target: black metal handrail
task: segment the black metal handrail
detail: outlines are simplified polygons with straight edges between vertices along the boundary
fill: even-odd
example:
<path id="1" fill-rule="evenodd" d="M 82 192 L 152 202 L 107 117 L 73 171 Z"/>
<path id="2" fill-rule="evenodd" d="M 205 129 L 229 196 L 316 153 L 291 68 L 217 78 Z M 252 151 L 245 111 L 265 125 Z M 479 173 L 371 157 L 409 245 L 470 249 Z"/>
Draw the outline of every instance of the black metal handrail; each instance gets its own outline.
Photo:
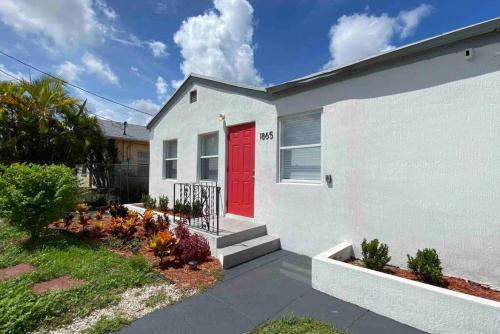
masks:
<path id="1" fill-rule="evenodd" d="M 178 219 L 184 219 L 190 227 L 192 227 L 213 233 L 219 235 L 219 205 L 220 187 L 218 187 L 216 182 L 202 182 L 198 183 L 174 183 L 174 208 L 173 212 L 174 216 L 174 222 Z"/>

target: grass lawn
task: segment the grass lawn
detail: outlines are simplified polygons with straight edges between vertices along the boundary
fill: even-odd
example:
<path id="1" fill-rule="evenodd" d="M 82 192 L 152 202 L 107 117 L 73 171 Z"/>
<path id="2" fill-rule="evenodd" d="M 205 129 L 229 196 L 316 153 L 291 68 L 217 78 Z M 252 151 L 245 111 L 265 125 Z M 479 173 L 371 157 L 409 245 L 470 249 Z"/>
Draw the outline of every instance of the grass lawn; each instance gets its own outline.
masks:
<path id="1" fill-rule="evenodd" d="M 0 269 L 21 263 L 34 265 L 38 270 L 13 279 L 0 281 L 0 333 L 19 333 L 30 332 L 37 329 L 47 329 L 69 323 L 74 318 L 88 315 L 92 311 L 117 302 L 121 292 L 129 288 L 165 281 L 158 273 L 154 272 L 145 259 L 140 256 L 124 258 L 101 246 L 94 246 L 62 231 L 50 231 L 51 235 L 34 243 L 25 245 L 24 241 L 28 235 L 7 224 L 0 223 Z M 32 284 L 63 276 L 68 275 L 74 278 L 84 280 L 88 283 L 65 291 L 49 292 L 39 296 L 32 292 Z M 122 321 L 113 318 L 112 325 Z M 106 327 L 111 324 L 100 324 Z"/>
<path id="2" fill-rule="evenodd" d="M 253 329 L 249 334 L 346 334 L 347 332 L 335 328 L 327 323 L 309 318 L 290 316 L 286 316 L 275 320 L 271 320 L 264 323 Z"/>

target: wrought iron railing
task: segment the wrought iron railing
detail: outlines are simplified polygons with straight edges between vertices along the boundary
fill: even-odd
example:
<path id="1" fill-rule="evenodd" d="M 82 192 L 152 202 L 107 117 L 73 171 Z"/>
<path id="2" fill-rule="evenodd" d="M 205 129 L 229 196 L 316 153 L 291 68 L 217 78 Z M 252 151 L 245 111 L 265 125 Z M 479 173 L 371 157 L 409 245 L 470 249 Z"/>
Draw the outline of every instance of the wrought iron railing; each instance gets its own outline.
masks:
<path id="1" fill-rule="evenodd" d="M 174 183 L 174 208 L 173 212 L 174 216 L 174 220 L 179 219 L 185 220 L 189 226 L 219 235 L 219 203 L 220 189 L 215 182 L 202 182 L 200 183 Z"/>

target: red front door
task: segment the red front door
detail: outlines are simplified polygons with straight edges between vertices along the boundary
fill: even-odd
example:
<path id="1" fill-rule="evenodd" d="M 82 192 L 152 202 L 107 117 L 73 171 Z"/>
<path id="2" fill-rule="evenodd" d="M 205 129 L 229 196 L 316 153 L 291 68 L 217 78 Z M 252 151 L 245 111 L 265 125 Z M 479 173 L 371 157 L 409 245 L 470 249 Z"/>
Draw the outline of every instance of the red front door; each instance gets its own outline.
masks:
<path id="1" fill-rule="evenodd" d="M 229 128 L 228 135 L 227 188 L 228 186 L 227 197 L 227 212 L 230 213 L 249 217 L 253 217 L 254 213 L 254 177 L 255 155 L 255 122 L 248 124 L 238 125 Z"/>

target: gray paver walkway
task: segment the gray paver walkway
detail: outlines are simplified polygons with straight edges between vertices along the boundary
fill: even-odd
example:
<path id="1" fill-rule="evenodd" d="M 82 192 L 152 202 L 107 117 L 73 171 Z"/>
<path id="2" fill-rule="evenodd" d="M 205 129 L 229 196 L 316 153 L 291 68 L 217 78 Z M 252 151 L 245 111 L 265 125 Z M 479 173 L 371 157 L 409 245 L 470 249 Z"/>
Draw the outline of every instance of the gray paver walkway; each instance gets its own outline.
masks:
<path id="1" fill-rule="evenodd" d="M 180 303 L 154 312 L 136 321 L 130 326 L 121 331 L 121 333 L 171 333 L 236 334 L 248 331 L 265 320 L 287 314 L 303 315 L 327 321 L 339 328 L 347 328 L 349 333 L 384 334 L 392 333 L 413 334 L 422 332 L 354 305 L 312 289 L 310 282 L 311 258 L 280 250 L 226 271 L 223 281 L 214 288 L 202 294 L 191 297 Z"/>

